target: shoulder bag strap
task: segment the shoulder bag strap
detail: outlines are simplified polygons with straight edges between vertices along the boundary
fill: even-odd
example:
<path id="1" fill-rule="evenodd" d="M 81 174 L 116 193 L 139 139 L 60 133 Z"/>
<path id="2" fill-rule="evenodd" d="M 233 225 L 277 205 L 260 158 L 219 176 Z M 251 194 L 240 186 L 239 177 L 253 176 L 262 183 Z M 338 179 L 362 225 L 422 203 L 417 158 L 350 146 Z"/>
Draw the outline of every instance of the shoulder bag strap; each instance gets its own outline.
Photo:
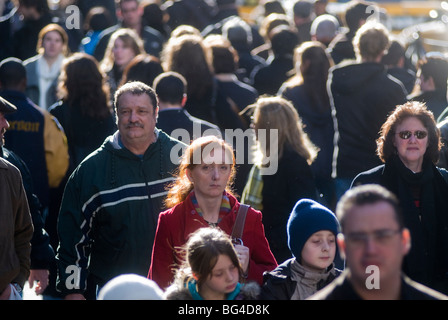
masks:
<path id="1" fill-rule="evenodd" d="M 240 205 L 232 232 L 231 237 L 233 242 L 237 244 L 242 244 L 242 238 L 247 212 L 250 206 L 244 204 L 240 204 Z"/>

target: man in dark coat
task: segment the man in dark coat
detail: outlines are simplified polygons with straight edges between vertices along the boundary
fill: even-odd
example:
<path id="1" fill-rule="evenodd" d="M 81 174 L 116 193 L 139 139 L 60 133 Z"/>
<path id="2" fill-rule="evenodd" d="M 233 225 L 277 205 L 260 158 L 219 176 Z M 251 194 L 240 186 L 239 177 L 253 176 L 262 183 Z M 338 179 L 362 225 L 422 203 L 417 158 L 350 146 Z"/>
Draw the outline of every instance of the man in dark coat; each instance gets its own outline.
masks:
<path id="1" fill-rule="evenodd" d="M 340 222 L 342 234 L 338 236 L 337 241 L 339 248 L 346 259 L 346 269 L 340 276 L 326 287 L 309 298 L 311 300 L 448 300 L 447 296 L 412 280 L 403 273 L 401 266 L 404 258 L 411 248 L 411 235 L 408 229 L 404 227 L 403 217 L 398 200 L 395 195 L 379 185 L 366 185 L 353 188 L 345 194 L 338 204 L 336 211 L 337 216 Z"/>
<path id="2" fill-rule="evenodd" d="M 159 112 L 157 122 L 157 127 L 169 135 L 189 145 L 192 140 L 198 138 L 206 134 L 213 134 L 218 136 L 222 135 L 219 127 L 209 122 L 190 115 L 184 108 L 187 97 L 186 92 L 187 82 L 183 76 L 176 72 L 167 72 L 161 74 L 154 79 L 154 88 L 157 94 L 159 102 Z"/>
<path id="3" fill-rule="evenodd" d="M 266 66 L 261 66 L 255 67 L 251 75 L 253 87 L 257 90 L 260 95 L 265 94 L 276 95 L 282 84 L 291 76 L 291 72 L 294 68 L 293 56 L 295 47 L 300 44 L 300 39 L 297 31 L 282 25 L 274 28 L 272 31 L 271 45 L 274 56 L 269 58 Z"/>
<path id="4" fill-rule="evenodd" d="M 381 164 L 380 160 L 376 154 L 376 141 L 379 131 L 387 116 L 396 106 L 406 101 L 406 91 L 402 83 L 397 79 L 389 75 L 385 67 L 380 61 L 389 44 L 389 37 L 387 29 L 379 23 L 366 23 L 358 30 L 354 42 L 358 58 L 357 62 L 342 63 L 330 69 L 328 87 L 335 129 L 332 177 L 336 179 L 336 195 L 338 199 L 349 188 L 352 180 L 359 173 Z"/>

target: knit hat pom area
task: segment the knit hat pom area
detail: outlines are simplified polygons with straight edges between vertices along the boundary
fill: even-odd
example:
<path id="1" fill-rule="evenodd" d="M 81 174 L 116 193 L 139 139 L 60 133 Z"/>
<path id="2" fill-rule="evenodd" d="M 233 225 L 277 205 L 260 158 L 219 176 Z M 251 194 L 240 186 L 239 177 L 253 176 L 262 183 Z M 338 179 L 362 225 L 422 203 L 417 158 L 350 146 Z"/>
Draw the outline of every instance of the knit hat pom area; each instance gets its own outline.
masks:
<path id="1" fill-rule="evenodd" d="M 304 245 L 310 236 L 316 232 L 324 230 L 329 230 L 336 236 L 339 231 L 339 223 L 334 213 L 330 210 L 316 201 L 309 199 L 300 199 L 295 205 L 290 215 L 287 225 L 288 246 L 293 256 L 300 260 L 301 254 Z"/>

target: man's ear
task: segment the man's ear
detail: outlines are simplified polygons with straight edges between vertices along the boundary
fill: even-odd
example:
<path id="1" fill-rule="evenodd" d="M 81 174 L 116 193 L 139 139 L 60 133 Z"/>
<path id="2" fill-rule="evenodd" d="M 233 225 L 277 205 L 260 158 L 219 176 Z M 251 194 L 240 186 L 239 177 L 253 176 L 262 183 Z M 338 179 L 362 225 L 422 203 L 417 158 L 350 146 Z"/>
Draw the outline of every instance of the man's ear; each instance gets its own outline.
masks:
<path id="1" fill-rule="evenodd" d="M 336 240 L 337 240 L 337 244 L 339 249 L 339 251 L 341 258 L 345 260 L 346 259 L 345 250 L 346 246 L 345 239 L 344 235 L 342 233 L 338 233 Z"/>
<path id="2" fill-rule="evenodd" d="M 181 102 L 181 106 L 184 107 L 187 101 L 187 94 L 183 94 L 182 101 Z"/>
<path id="3" fill-rule="evenodd" d="M 404 255 L 408 254 L 411 248 L 411 235 L 409 229 L 405 228 L 404 228 L 401 235 L 402 237 L 402 241 L 404 253 Z"/>

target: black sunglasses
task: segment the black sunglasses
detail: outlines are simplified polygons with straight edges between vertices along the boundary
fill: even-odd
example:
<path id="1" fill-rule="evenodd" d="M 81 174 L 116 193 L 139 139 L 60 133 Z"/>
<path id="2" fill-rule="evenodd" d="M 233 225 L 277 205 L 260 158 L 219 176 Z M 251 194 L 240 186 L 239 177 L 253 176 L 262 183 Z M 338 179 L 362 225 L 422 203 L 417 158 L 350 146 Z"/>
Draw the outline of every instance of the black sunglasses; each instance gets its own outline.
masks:
<path id="1" fill-rule="evenodd" d="M 400 138 L 405 140 L 410 139 L 413 134 L 419 140 L 426 138 L 428 134 L 426 131 L 422 131 L 418 130 L 414 132 L 408 131 L 404 131 L 398 132 L 398 134 Z"/>

